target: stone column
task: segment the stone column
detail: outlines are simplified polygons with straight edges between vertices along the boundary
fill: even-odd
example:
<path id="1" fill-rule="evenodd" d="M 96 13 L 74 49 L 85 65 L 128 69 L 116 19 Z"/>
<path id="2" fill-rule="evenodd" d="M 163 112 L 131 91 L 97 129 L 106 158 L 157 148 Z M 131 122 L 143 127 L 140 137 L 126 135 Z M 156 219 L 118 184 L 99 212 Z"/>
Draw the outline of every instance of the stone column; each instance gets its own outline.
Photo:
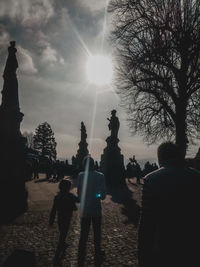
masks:
<path id="1" fill-rule="evenodd" d="M 18 93 L 18 82 L 16 72 L 18 65 L 16 54 L 17 50 L 15 47 L 15 43 L 13 40 L 8 48 L 8 55 L 3 75 L 4 83 L 2 93 L 2 102 L 0 108 L 0 215 L 0 223 L 8 223 L 27 210 L 27 192 L 25 188 L 26 170 L 25 158 L 26 148 L 25 146 L 26 138 L 22 137 L 20 130 L 20 124 L 24 115 L 20 111 Z"/>

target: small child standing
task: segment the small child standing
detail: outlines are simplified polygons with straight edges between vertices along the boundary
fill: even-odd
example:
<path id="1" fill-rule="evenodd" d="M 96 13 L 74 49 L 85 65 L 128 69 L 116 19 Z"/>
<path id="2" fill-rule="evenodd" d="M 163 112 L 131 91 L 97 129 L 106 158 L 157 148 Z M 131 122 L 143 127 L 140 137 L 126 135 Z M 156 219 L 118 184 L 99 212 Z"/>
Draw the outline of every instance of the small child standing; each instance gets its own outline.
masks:
<path id="1" fill-rule="evenodd" d="M 58 264 L 60 256 L 67 246 L 65 242 L 69 228 L 72 215 L 74 210 L 77 210 L 76 204 L 74 203 L 78 202 L 78 199 L 74 194 L 70 193 L 71 183 L 68 179 L 63 179 L 59 184 L 59 188 L 60 190 L 56 196 L 55 196 L 53 205 L 51 211 L 49 221 L 49 225 L 52 226 L 54 222 L 56 216 L 56 212 L 57 212 L 58 218 L 58 226 L 60 234 L 57 248 L 54 259 L 54 267 Z"/>

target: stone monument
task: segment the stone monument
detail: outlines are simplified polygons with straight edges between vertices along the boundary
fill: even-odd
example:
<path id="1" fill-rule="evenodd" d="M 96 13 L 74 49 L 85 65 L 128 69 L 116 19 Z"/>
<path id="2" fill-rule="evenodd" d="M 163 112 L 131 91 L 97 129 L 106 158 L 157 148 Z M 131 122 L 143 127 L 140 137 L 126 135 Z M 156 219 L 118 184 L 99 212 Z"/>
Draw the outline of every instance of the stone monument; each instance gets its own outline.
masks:
<path id="1" fill-rule="evenodd" d="M 83 158 L 89 153 L 87 148 L 88 146 L 87 142 L 86 141 L 87 136 L 86 129 L 86 128 L 83 122 L 81 122 L 81 141 L 79 143 L 79 148 L 77 152 L 76 159 L 77 169 L 78 171 L 82 171 L 83 170 L 82 165 Z"/>
<path id="2" fill-rule="evenodd" d="M 26 148 L 25 144 L 27 139 L 21 135 L 20 128 L 20 124 L 24 115 L 24 114 L 20 112 L 18 92 L 18 82 L 16 72 L 18 65 L 16 54 L 17 50 L 15 47 L 15 43 L 13 40 L 8 48 L 8 56 L 3 75 L 4 83 L 2 93 L 2 102 L 0 108 L 0 180 L 0 223 L 6 223 L 12 220 L 27 210 L 27 192 L 25 188 L 26 170 L 25 158 Z"/>
<path id="3" fill-rule="evenodd" d="M 108 127 L 111 132 L 110 136 L 106 139 L 107 145 L 108 146 L 104 149 L 104 153 L 101 155 L 100 170 L 102 172 L 103 172 L 106 178 L 106 183 L 107 187 L 109 190 L 116 186 L 125 185 L 125 175 L 124 158 L 120 151 L 122 151 L 121 150 L 118 145 L 119 141 L 118 137 L 118 133 L 120 125 L 118 117 L 116 115 L 116 110 L 112 110 L 111 113 L 111 118 L 107 118 L 109 122 Z"/>

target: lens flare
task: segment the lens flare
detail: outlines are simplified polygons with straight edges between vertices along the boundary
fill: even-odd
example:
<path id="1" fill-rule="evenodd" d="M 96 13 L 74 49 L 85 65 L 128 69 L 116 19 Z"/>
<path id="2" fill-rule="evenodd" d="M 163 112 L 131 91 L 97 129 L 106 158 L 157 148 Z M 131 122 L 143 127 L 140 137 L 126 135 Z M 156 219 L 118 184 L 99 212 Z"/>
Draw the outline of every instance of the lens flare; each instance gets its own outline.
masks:
<path id="1" fill-rule="evenodd" d="M 94 56 L 89 56 L 86 66 L 86 71 L 87 77 L 89 82 L 100 86 L 103 85 L 110 84 L 112 80 L 113 73 L 113 69 L 111 60 L 109 57 L 101 55 L 92 55 Z"/>

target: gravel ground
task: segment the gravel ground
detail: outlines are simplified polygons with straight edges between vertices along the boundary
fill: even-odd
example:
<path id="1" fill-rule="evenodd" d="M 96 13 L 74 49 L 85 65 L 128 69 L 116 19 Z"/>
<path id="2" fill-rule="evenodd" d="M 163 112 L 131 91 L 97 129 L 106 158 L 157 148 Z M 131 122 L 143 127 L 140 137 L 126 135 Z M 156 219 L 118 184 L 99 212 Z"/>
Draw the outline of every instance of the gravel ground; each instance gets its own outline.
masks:
<path id="1" fill-rule="evenodd" d="M 13 250 L 18 248 L 35 252 L 37 267 L 46 267 L 52 266 L 52 262 L 57 244 L 58 238 L 58 231 L 56 221 L 52 228 L 48 228 L 48 220 L 53 198 L 57 190 L 58 184 L 49 183 L 47 182 L 35 183 L 31 180 L 27 185 L 29 193 L 29 211 L 19 218 L 13 223 L 5 226 L 1 226 L 0 231 L 0 265 Z M 108 195 L 102 203 L 103 216 L 102 221 L 102 246 L 105 250 L 106 256 L 102 266 L 116 267 L 121 266 L 128 266 L 137 267 L 137 237 L 139 209 L 141 204 L 141 185 L 134 185 L 135 179 L 130 179 L 127 183 L 131 191 L 125 192 L 127 199 L 119 199 L 119 192 L 113 196 Z M 63 257 L 62 266 L 77 266 L 77 252 L 80 230 L 80 224 L 79 211 L 75 211 L 73 217 L 69 233 L 66 241 L 69 245 Z M 94 266 L 93 251 L 94 253 L 92 231 L 90 231 L 87 247 L 86 266 Z M 75 187 L 72 191 L 76 192 Z"/>

